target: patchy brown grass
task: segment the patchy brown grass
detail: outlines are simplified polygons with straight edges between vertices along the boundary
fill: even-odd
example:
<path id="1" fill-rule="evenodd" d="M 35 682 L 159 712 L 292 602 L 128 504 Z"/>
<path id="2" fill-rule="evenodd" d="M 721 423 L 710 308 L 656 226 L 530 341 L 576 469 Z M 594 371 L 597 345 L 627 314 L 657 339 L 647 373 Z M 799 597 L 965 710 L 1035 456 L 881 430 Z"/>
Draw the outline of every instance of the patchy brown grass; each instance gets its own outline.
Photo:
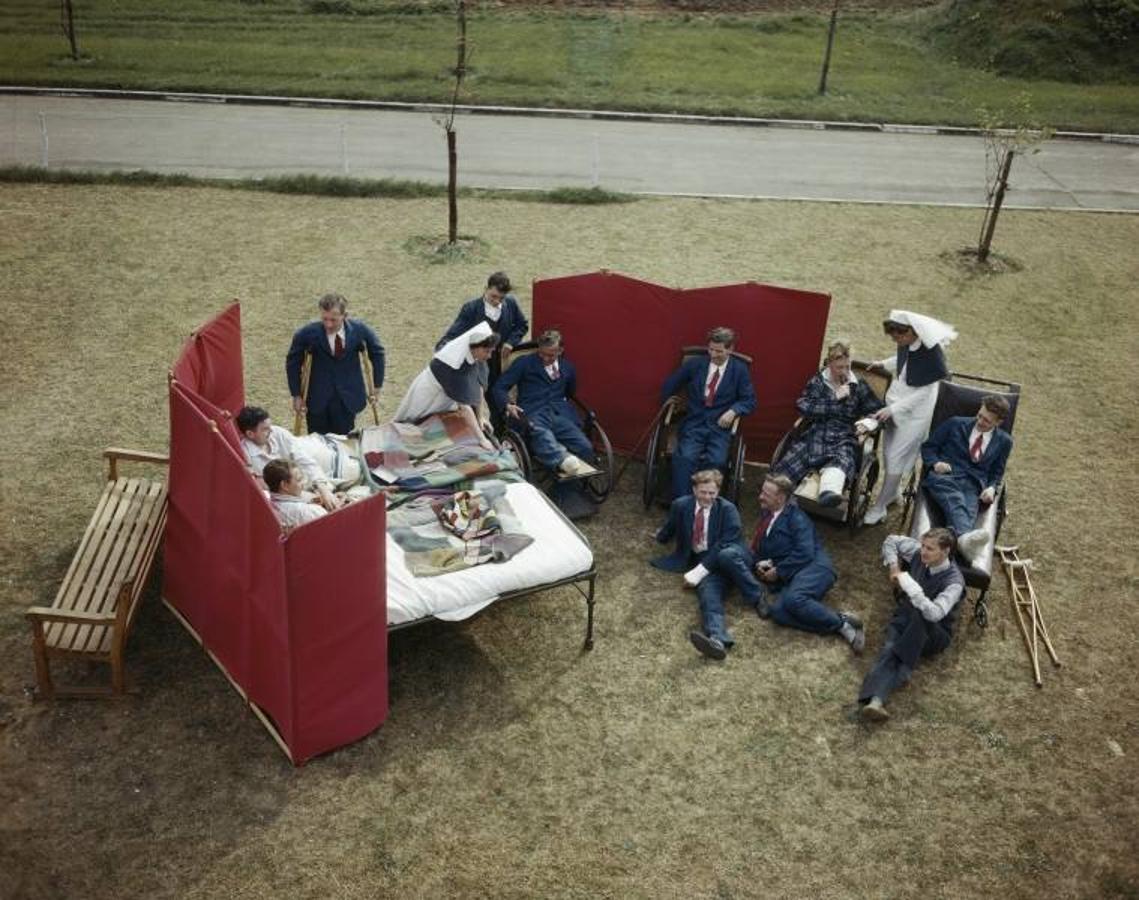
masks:
<path id="1" fill-rule="evenodd" d="M 444 202 L 263 196 L 204 189 L 2 186 L 1 295 L 7 328 L 0 402 L 7 432 L 0 451 L 4 533 L 0 630 L 0 897 L 398 897 L 402 896 L 815 897 L 1134 896 L 1139 887 L 1135 848 L 1139 738 L 1137 570 L 1130 531 L 1136 493 L 1134 376 L 1137 217 L 1006 211 L 995 246 L 1022 269 L 992 276 L 964 271 L 945 253 L 967 245 L 979 224 L 977 211 L 654 199 L 618 208 L 553 207 L 498 201 L 464 201 L 461 228 L 489 243 L 490 262 L 432 266 L 402 249 L 408 237 L 442 230 Z M 1035 577 L 1064 666 L 1034 689 L 1003 585 L 996 586 L 988 633 L 965 627 L 956 646 L 895 699 L 891 724 L 873 732 L 851 718 L 856 687 L 870 660 L 854 660 L 842 643 L 780 629 L 736 612 L 737 649 L 725 665 L 705 665 L 684 639 L 696 617 L 693 596 L 645 564 L 657 515 L 640 511 L 634 466 L 600 517 L 586 525 L 601 570 L 597 649 L 581 655 L 582 603 L 567 590 L 499 607 L 464 625 L 429 625 L 391 638 L 392 716 L 377 734 L 294 772 L 221 675 L 155 601 L 143 609 L 128 655 L 141 694 L 120 703 L 33 705 L 22 689 L 33 680 L 24 606 L 50 599 L 100 489 L 99 450 L 106 445 L 165 445 L 164 372 L 186 333 L 235 295 L 244 301 L 248 393 L 286 419 L 282 357 L 289 335 L 322 290 L 339 289 L 380 330 L 393 358 L 384 405 L 389 412 L 460 301 L 478 288 L 490 266 L 506 268 L 517 282 L 607 267 L 678 287 L 754 279 L 834 292 L 829 335 L 852 339 L 859 354 L 885 354 L 876 323 L 891 305 L 912 305 L 954 321 L 963 335 L 951 354 L 956 368 L 1017 379 L 1026 386 L 1009 480 L 1012 512 L 1006 534 L 1040 565 Z M 874 559 L 882 528 L 857 536 L 823 531 L 842 573 L 832 601 L 867 618 L 874 652 L 891 602 Z"/>

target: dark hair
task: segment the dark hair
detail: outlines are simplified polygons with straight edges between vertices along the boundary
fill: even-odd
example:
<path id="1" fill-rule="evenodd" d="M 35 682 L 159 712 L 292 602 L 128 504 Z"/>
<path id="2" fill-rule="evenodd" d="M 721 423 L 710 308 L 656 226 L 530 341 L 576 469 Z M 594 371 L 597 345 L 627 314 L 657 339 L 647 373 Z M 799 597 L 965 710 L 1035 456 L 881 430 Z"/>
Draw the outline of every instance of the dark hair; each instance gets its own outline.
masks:
<path id="1" fill-rule="evenodd" d="M 498 271 L 491 274 L 488 278 L 487 283 L 487 287 L 496 289 L 505 294 L 509 293 L 513 289 L 508 275 L 504 272 Z"/>
<path id="2" fill-rule="evenodd" d="M 283 483 L 291 480 L 293 466 L 289 461 L 282 459 L 274 459 L 266 464 L 262 473 L 262 477 L 271 492 L 277 492 Z"/>
<path id="3" fill-rule="evenodd" d="M 954 535 L 948 528 L 940 527 L 935 527 L 928 530 L 922 535 L 922 539 L 932 539 L 936 541 L 940 549 L 952 551 L 955 548 L 956 542 Z"/>
<path id="4" fill-rule="evenodd" d="M 888 335 L 902 334 L 906 332 L 916 333 L 912 326 L 889 319 L 883 320 L 883 331 Z"/>
<path id="5" fill-rule="evenodd" d="M 473 348 L 493 348 L 498 345 L 500 338 L 498 334 L 492 332 L 489 336 L 469 346 Z"/>
<path id="6" fill-rule="evenodd" d="M 250 431 L 255 430 L 260 423 L 270 418 L 268 413 L 265 409 L 255 406 L 244 406 L 238 413 L 235 420 L 237 426 L 240 432 Z"/>
<path id="7" fill-rule="evenodd" d="M 318 300 L 318 308 L 324 311 L 330 311 L 335 310 L 342 315 L 346 315 L 347 305 L 347 299 L 338 293 L 327 293 Z"/>
<path id="8" fill-rule="evenodd" d="M 559 330 L 553 329 L 548 329 L 538 338 L 538 347 L 562 346 L 562 336 Z"/>
<path id="9" fill-rule="evenodd" d="M 982 398 L 981 404 L 1002 421 L 1008 417 L 1010 410 L 1010 405 L 1005 397 L 998 395 L 987 395 Z"/>
<path id="10" fill-rule="evenodd" d="M 734 346 L 736 339 L 736 333 L 730 328 L 722 326 L 717 326 L 708 331 L 706 340 L 710 343 L 717 343 L 722 344 L 729 348 Z"/>

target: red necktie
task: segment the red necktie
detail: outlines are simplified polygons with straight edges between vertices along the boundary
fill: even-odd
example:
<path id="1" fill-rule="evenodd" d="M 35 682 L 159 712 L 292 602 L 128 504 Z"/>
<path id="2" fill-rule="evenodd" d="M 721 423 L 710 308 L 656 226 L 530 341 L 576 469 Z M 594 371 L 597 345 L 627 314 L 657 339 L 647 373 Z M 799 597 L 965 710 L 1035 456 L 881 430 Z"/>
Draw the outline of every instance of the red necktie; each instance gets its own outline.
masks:
<path id="1" fill-rule="evenodd" d="M 761 518 L 754 535 L 751 547 L 753 553 L 757 552 L 768 529 L 772 520 L 773 513 L 769 512 L 765 512 Z"/>
<path id="2" fill-rule="evenodd" d="M 707 386 L 706 392 L 705 403 L 706 406 L 712 406 L 714 399 L 717 386 L 719 381 L 720 373 L 719 369 L 716 369 L 713 374 L 711 379 Z"/>
<path id="3" fill-rule="evenodd" d="M 971 448 L 970 452 L 972 460 L 975 463 L 981 460 L 983 444 L 982 435 L 978 434 Z"/>
<path id="4" fill-rule="evenodd" d="M 701 507 L 697 506 L 695 513 L 695 517 L 692 538 L 692 545 L 694 548 L 703 544 L 705 539 L 704 513 Z"/>
<path id="5" fill-rule="evenodd" d="M 340 334 L 335 335 L 334 350 L 334 354 L 337 359 L 343 356 L 345 348 L 343 339 Z"/>

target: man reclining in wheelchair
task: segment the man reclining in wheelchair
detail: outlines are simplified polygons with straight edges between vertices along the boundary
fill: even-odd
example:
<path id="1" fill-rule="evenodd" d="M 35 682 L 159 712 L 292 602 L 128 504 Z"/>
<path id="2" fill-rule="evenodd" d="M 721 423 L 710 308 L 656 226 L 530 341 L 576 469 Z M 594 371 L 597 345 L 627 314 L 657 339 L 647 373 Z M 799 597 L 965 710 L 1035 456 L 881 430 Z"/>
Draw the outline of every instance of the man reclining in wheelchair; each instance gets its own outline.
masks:
<path id="1" fill-rule="evenodd" d="M 825 365 L 807 384 L 796 403 L 801 420 L 776 451 L 771 473 L 784 475 L 796 486 L 812 470 L 820 473 L 818 503 L 826 508 L 840 505 L 845 485 L 857 477 L 861 460 L 863 437 L 877 430 L 879 423 L 872 415 L 884 405 L 867 383 L 852 373 L 849 345 L 835 341 L 827 350 Z"/>
<path id="2" fill-rule="evenodd" d="M 576 388 L 576 373 L 572 364 L 563 357 L 562 335 L 557 330 L 547 330 L 537 339 L 536 353 L 517 356 L 494 384 L 491 393 L 491 403 L 496 410 L 504 412 L 507 428 L 525 436 L 531 454 L 544 468 L 567 477 L 578 477 L 596 474 L 594 449 L 571 402 Z M 515 400 L 510 400 L 509 391 L 517 388 Z"/>

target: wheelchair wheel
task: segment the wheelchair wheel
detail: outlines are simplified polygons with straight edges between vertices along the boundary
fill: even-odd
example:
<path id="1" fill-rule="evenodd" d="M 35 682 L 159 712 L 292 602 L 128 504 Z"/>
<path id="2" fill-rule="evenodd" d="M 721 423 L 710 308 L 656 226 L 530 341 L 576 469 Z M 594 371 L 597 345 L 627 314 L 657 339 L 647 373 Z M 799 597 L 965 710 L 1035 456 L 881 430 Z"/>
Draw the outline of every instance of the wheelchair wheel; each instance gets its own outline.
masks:
<path id="1" fill-rule="evenodd" d="M 602 471 L 598 474 L 585 479 L 584 486 L 589 497 L 596 503 L 601 503 L 609 496 L 613 485 L 614 459 L 611 443 L 606 433 L 594 419 L 589 424 L 587 435 L 594 447 L 597 458 L 597 465 Z"/>
<path id="2" fill-rule="evenodd" d="M 742 438 L 737 433 L 733 438 L 731 446 L 729 450 L 728 467 L 725 490 L 725 497 L 738 507 L 743 481 L 744 461 L 746 453 L 746 447 Z"/>
<path id="3" fill-rule="evenodd" d="M 667 437 L 668 425 L 664 420 L 658 422 L 649 440 L 645 455 L 645 471 L 642 496 L 643 505 L 646 510 L 650 508 L 661 492 L 661 485 L 667 476 L 665 451 L 667 446 Z"/>
<path id="4" fill-rule="evenodd" d="M 847 511 L 847 524 L 849 533 L 852 538 L 861 525 L 863 517 L 870 507 L 871 497 L 878 478 L 879 468 L 879 461 L 875 456 L 870 461 L 856 482 L 851 485 Z"/>
<path id="5" fill-rule="evenodd" d="M 509 452 L 516 462 L 523 476 L 527 481 L 531 481 L 533 476 L 533 464 L 523 436 L 513 429 L 508 429 L 501 442 L 503 447 Z"/>

